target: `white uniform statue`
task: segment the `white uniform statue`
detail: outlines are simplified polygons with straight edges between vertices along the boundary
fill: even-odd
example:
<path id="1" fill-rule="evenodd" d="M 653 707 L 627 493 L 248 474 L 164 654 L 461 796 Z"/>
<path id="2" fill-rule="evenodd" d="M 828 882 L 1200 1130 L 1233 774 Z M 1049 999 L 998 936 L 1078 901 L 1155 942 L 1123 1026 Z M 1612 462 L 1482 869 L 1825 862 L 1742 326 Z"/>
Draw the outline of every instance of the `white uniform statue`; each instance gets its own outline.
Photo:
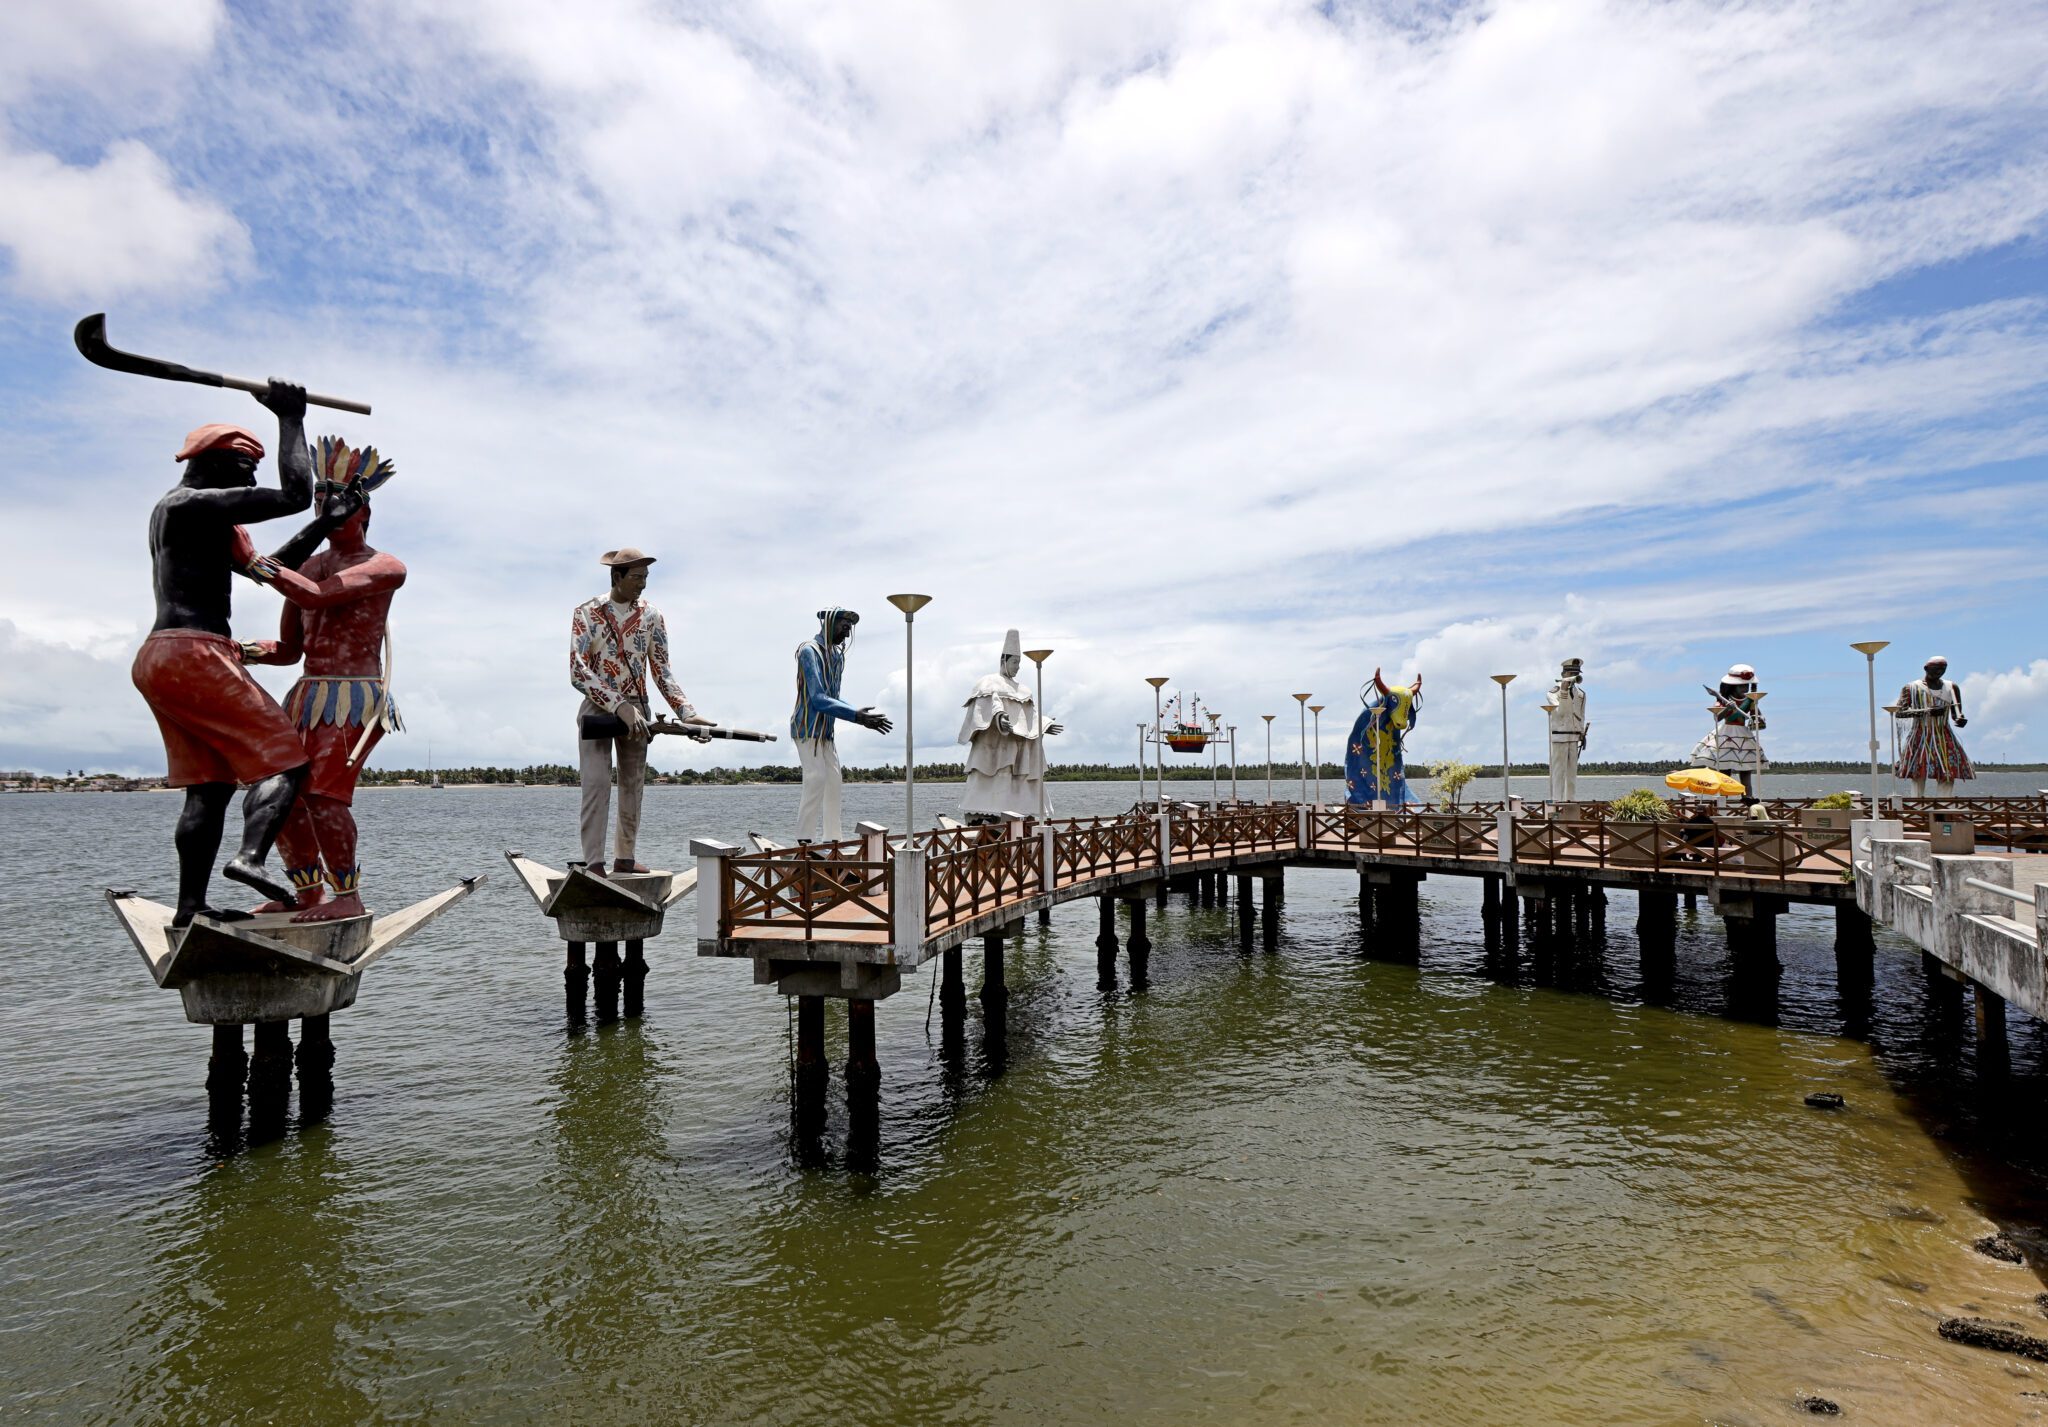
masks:
<path id="1" fill-rule="evenodd" d="M 1561 802 L 1576 801 L 1576 778 L 1581 754 L 1587 743 L 1586 695 L 1582 681 L 1583 660 L 1573 658 L 1563 661 L 1560 674 L 1549 692 L 1549 759 L 1552 799 Z"/>
<path id="2" fill-rule="evenodd" d="M 966 713 L 957 742 L 969 746 L 962 809 L 969 823 L 1000 821 L 1006 812 L 1043 816 L 1050 808 L 1042 803 L 1045 766 L 1044 737 L 1062 732 L 1062 725 L 1044 723 L 1033 695 L 1016 677 L 1021 666 L 1021 642 L 1017 629 L 1007 631 L 998 673 L 981 678 L 965 704 Z"/>

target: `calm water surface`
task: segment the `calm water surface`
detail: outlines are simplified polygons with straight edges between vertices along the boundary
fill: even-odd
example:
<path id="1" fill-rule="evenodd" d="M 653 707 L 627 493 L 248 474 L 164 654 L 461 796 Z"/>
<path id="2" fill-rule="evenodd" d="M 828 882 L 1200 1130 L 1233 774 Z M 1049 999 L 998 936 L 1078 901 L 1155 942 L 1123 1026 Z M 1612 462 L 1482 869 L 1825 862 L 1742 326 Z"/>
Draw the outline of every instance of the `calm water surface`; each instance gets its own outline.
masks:
<path id="1" fill-rule="evenodd" d="M 991 1055 L 971 999 L 965 1057 L 949 1065 L 925 1027 L 927 974 L 880 1008 L 881 1156 L 873 1174 L 847 1169 L 838 1078 L 824 1167 L 799 1167 L 789 1136 L 786 1008 L 738 963 L 696 959 L 685 926 L 651 947 L 644 1020 L 572 1030 L 562 1008 L 560 948 L 499 857 L 510 846 L 561 861 L 574 837 L 574 789 L 370 790 L 359 799 L 372 904 L 390 909 L 476 871 L 493 882 L 367 977 L 361 1004 L 339 1016 L 333 1114 L 256 1146 L 207 1128 L 204 1032 L 157 990 L 96 894 L 110 884 L 168 898 L 174 797 L 51 795 L 0 798 L 0 920 L 9 953 L 0 1005 L 0 1414 L 9 1420 L 101 1423 L 656 1422 L 1782 1423 L 1801 1393 L 1834 1397 L 1850 1422 L 2048 1421 L 2042 1368 L 1939 1341 L 1938 1317 L 1962 1311 L 2039 1320 L 2037 1275 L 1975 1256 L 1969 1240 L 2002 1226 L 2034 1244 L 2044 1211 L 2048 1042 L 2016 1015 L 2010 1075 L 1978 1074 L 1964 1005 L 1930 1000 L 1916 952 L 1881 937 L 1871 997 L 1840 989 L 1826 913 L 1787 915 L 1775 988 L 1733 983 L 1717 920 L 1682 918 L 1676 975 L 1644 979 L 1626 896 L 1613 902 L 1602 953 L 1565 968 L 1483 943 L 1475 882 L 1427 881 L 1420 969 L 1360 959 L 1354 879 L 1332 872 L 1290 872 L 1280 953 L 1239 953 L 1231 911 L 1174 907 L 1156 922 L 1148 991 L 1096 992 L 1093 908 L 1076 904 L 1012 945 L 1008 1053 Z M 785 829 L 795 789 L 651 790 L 644 858 L 679 859 L 689 838 Z M 1059 786 L 1062 812 L 1127 806 L 1130 785 Z M 848 818 L 897 816 L 900 788 L 852 786 Z M 1815 1088 L 1846 1095 L 1845 1114 L 1803 1108 Z"/>

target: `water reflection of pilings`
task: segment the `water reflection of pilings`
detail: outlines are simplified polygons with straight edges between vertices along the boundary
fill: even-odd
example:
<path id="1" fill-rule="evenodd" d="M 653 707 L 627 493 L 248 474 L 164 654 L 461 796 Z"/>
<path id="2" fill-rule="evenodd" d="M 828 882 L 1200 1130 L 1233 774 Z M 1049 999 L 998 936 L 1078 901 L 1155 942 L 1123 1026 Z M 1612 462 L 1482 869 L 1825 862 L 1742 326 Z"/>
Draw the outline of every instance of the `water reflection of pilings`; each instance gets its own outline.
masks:
<path id="1" fill-rule="evenodd" d="M 205 1169 L 159 1218 L 169 1238 L 150 1258 L 151 1289 L 138 1301 L 135 1334 L 157 1345 L 121 1384 L 112 1418 L 169 1423 L 267 1421 L 368 1421 L 378 1410 L 360 1387 L 360 1375 L 343 1357 L 374 1334 L 384 1310 L 368 1301 L 356 1269 L 357 1237 L 366 1203 L 332 1132 L 322 1129 L 296 1136 L 283 1147 Z"/>

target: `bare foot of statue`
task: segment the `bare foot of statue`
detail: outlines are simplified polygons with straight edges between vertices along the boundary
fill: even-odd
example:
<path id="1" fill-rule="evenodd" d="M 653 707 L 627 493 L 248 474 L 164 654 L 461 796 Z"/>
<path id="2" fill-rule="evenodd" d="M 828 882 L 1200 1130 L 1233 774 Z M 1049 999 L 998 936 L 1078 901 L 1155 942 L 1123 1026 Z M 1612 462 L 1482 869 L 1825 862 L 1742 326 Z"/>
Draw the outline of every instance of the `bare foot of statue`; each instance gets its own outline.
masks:
<path id="1" fill-rule="evenodd" d="M 288 912 L 302 912 L 323 902 L 326 888 L 324 883 L 316 883 L 299 891 L 295 900 L 266 902 L 254 909 L 254 914 L 261 915 Z"/>
<path id="2" fill-rule="evenodd" d="M 333 900 L 302 911 L 292 918 L 294 923 L 316 923 L 341 920 L 366 914 L 358 893 L 351 892 L 337 897 Z"/>
<path id="3" fill-rule="evenodd" d="M 250 887 L 279 902 L 291 903 L 297 895 L 287 880 L 280 880 L 260 863 L 244 855 L 236 855 L 221 868 L 221 875 Z"/>

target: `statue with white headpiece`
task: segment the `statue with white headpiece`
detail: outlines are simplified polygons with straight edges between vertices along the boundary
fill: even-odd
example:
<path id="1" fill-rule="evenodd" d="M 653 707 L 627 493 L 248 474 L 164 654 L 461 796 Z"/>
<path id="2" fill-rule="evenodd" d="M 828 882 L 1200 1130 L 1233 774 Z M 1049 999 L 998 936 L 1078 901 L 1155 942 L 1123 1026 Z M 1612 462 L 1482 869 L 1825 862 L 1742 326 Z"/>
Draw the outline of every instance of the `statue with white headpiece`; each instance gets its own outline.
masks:
<path id="1" fill-rule="evenodd" d="M 957 742 L 969 747 L 962 809 L 968 823 L 998 822 L 1009 811 L 1042 815 L 1050 810 L 1041 803 L 1046 763 L 1043 738 L 1062 732 L 1062 725 L 1045 722 L 1031 691 L 1017 679 L 1022 659 L 1020 633 L 1013 628 L 1006 633 L 998 672 L 979 679 L 965 704 L 966 713 Z"/>
<path id="2" fill-rule="evenodd" d="M 1895 770 L 1896 777 L 1912 781 L 1915 798 L 1924 798 L 1929 778 L 1935 782 L 1938 797 L 1952 797 L 1956 781 L 1974 780 L 1974 770 L 1953 730 L 1967 725 L 1960 684 L 1945 678 L 1948 661 L 1938 654 L 1925 662 L 1923 677 L 1902 687 L 1896 707 L 1896 717 L 1908 721 L 1908 730 Z"/>

